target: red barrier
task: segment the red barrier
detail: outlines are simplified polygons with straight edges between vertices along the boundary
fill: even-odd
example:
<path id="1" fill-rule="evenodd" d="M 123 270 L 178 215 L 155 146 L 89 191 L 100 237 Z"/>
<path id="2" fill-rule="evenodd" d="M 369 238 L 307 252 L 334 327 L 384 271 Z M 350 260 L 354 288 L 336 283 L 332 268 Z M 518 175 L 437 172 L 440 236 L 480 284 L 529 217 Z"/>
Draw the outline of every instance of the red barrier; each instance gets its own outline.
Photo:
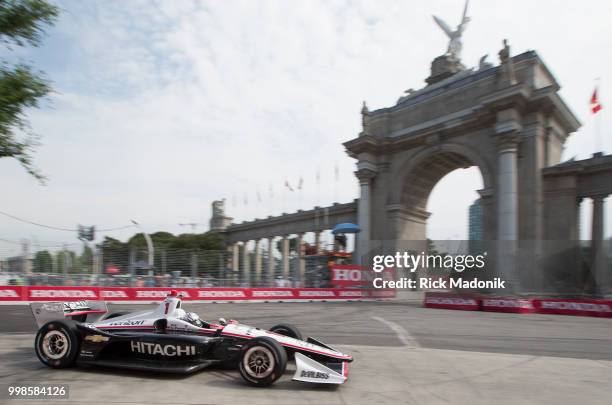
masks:
<path id="1" fill-rule="evenodd" d="M 480 298 L 475 294 L 461 294 L 446 292 L 425 292 L 424 306 L 431 308 L 448 309 L 463 310 L 476 311 L 480 309 Z"/>
<path id="2" fill-rule="evenodd" d="M 18 286 L 0 286 L 0 301 L 21 301 L 24 294 L 22 290 L 26 287 Z"/>
<path id="3" fill-rule="evenodd" d="M 0 286 L 0 301 L 8 302 L 21 301 L 68 301 L 81 300 L 132 301 L 142 301 L 146 302 L 155 301 L 165 298 L 173 290 L 177 290 L 183 297 L 184 301 L 273 301 L 296 300 L 308 301 L 313 300 L 349 300 L 391 298 L 395 297 L 395 290 L 378 290 L 327 288 L 169 288 L 110 287 L 70 286 Z"/>
<path id="4" fill-rule="evenodd" d="M 481 308 L 483 311 L 496 312 L 521 313 L 531 313 L 535 312 L 534 301 L 533 299 L 506 297 L 481 297 Z"/>
<path id="5" fill-rule="evenodd" d="M 424 307 L 461 310 L 479 310 L 493 312 L 528 313 L 553 314 L 604 317 L 612 317 L 612 300 L 578 299 L 562 299 L 507 297 L 500 297 L 480 296 L 476 294 L 458 294 L 451 292 L 425 292 Z"/>
<path id="6" fill-rule="evenodd" d="M 572 315 L 585 316 L 608 317 L 612 317 L 612 300 L 599 300 L 577 299 L 536 299 L 534 302 L 537 313 L 548 314 L 555 314 Z"/>

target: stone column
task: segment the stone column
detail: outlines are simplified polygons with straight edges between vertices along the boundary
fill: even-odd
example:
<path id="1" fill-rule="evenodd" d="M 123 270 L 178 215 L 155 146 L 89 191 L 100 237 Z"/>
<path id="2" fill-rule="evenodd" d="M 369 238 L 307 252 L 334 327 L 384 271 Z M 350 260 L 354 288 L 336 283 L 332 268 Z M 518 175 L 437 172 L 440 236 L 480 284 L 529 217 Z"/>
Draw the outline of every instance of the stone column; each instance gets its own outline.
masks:
<path id="1" fill-rule="evenodd" d="M 261 285 L 262 277 L 262 261 L 260 245 L 260 240 L 256 238 L 254 246 L 255 274 L 255 278 L 253 281 L 253 286 L 257 286 Z"/>
<path id="2" fill-rule="evenodd" d="M 245 285 L 249 286 L 250 284 L 250 254 L 248 246 L 249 241 L 245 241 L 243 245 L 243 262 L 242 281 Z"/>
<path id="3" fill-rule="evenodd" d="M 238 277 L 240 269 L 239 256 L 239 245 L 237 242 L 232 245 L 232 275 L 231 277 L 233 281 L 234 283 Z"/>
<path id="4" fill-rule="evenodd" d="M 517 142 L 512 142 L 512 138 L 507 138 L 500 142 L 498 153 L 498 191 L 497 195 L 498 213 L 498 248 L 496 260 L 497 264 L 497 274 L 501 279 L 507 282 L 506 292 L 511 293 L 515 292 L 517 277 L 516 270 L 517 256 L 518 222 L 517 173 Z"/>
<path id="5" fill-rule="evenodd" d="M 285 281 L 288 277 L 289 273 L 289 242 L 288 235 L 283 235 L 282 238 L 282 276 Z"/>
<path id="6" fill-rule="evenodd" d="M 299 233 L 297 237 L 297 245 L 296 247 L 298 255 L 298 260 L 299 286 L 302 287 L 306 287 L 305 282 L 305 268 L 304 245 L 304 233 Z"/>
<path id="7" fill-rule="evenodd" d="M 592 227 L 591 243 L 592 257 L 591 264 L 592 272 L 595 283 L 595 291 L 596 295 L 603 297 L 607 291 L 606 253 L 603 247 L 604 231 L 604 200 L 607 196 L 601 195 L 593 196 Z"/>
<path id="8" fill-rule="evenodd" d="M 321 245 L 320 247 L 321 242 L 320 237 L 321 239 L 321 231 L 315 231 L 315 240 L 314 242 L 316 250 L 316 254 L 319 254 L 321 251 Z"/>
<path id="9" fill-rule="evenodd" d="M 516 241 L 518 237 L 518 215 L 517 182 L 517 158 L 518 144 L 515 137 L 509 137 L 500 140 L 498 152 L 498 240 Z"/>
<path id="10" fill-rule="evenodd" d="M 519 133 L 522 128 L 520 114 L 514 109 L 508 109 L 497 113 L 497 121 L 495 128 L 498 144 L 497 212 L 498 232 L 498 250 L 496 259 L 498 274 L 507 284 L 506 292 L 512 293 L 516 286 L 516 274 L 518 227 L 518 187 L 517 164 L 518 145 L 520 140 Z"/>
<path id="11" fill-rule="evenodd" d="M 360 197 L 358 203 L 358 224 L 360 228 L 360 232 L 357 238 L 357 246 L 355 258 L 354 258 L 357 264 L 363 264 L 362 261 L 368 261 L 365 257 L 369 252 L 371 234 L 370 233 L 370 221 L 371 207 L 370 202 L 371 184 L 372 180 L 375 176 L 375 171 L 368 168 L 360 168 L 355 174 L 359 180 L 360 188 Z"/>
<path id="12" fill-rule="evenodd" d="M 268 255 L 267 272 L 266 281 L 270 286 L 274 286 L 275 272 L 275 266 L 274 253 L 275 249 L 274 245 L 275 237 L 268 237 Z"/>

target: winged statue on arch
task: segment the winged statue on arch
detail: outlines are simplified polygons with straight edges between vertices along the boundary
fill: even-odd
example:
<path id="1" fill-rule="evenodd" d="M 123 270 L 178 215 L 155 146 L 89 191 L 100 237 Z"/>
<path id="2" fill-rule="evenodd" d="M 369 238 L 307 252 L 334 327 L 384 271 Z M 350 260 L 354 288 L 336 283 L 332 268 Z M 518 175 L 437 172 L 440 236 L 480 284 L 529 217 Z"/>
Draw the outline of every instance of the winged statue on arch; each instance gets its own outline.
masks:
<path id="1" fill-rule="evenodd" d="M 447 52 L 453 59 L 460 61 L 460 57 L 462 49 L 462 42 L 461 37 L 471 19 L 467 15 L 469 0 L 466 0 L 461 21 L 454 30 L 443 20 L 435 16 L 433 18 L 437 24 L 446 34 L 449 38 L 449 42 Z"/>

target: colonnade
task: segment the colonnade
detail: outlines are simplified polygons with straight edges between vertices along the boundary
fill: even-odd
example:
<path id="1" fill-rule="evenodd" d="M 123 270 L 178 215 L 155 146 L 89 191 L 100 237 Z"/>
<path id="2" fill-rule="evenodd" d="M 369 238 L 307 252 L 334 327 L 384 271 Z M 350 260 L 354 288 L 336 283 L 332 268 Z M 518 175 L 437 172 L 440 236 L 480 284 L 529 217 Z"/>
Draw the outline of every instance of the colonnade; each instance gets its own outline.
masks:
<path id="1" fill-rule="evenodd" d="M 280 277 L 284 286 L 300 287 L 304 285 L 306 268 L 305 253 L 305 241 L 306 233 L 297 233 L 236 242 L 228 246 L 231 253 L 231 268 L 234 276 L 241 286 L 274 286 L 276 278 Z M 296 239 L 295 254 L 298 264 L 294 271 L 290 268 L 290 258 L 291 254 L 290 241 L 294 234 Z M 315 231 L 313 247 L 317 255 L 322 252 L 321 239 L 322 231 Z M 280 249 L 276 246 L 280 239 Z M 279 265 L 277 271 L 277 262 Z"/>

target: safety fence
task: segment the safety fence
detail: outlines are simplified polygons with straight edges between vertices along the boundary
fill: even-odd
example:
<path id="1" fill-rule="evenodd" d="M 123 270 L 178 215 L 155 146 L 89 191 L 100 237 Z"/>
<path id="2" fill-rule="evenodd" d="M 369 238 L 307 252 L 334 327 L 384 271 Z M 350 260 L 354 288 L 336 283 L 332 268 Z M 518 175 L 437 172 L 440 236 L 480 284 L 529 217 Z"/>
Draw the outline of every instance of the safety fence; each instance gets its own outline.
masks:
<path id="1" fill-rule="evenodd" d="M 317 289 L 313 288 L 183 288 L 176 291 L 182 295 L 184 301 L 199 302 L 221 302 L 304 301 L 373 300 L 395 298 L 395 290 L 324 288 Z M 114 287 L 73 286 L 60 287 L 45 286 L 0 286 L 0 302 L 7 303 L 14 303 L 36 301 L 66 301 L 89 300 L 101 300 L 120 303 L 145 303 L 157 301 L 164 298 L 170 293 L 172 289 L 158 288 Z"/>

